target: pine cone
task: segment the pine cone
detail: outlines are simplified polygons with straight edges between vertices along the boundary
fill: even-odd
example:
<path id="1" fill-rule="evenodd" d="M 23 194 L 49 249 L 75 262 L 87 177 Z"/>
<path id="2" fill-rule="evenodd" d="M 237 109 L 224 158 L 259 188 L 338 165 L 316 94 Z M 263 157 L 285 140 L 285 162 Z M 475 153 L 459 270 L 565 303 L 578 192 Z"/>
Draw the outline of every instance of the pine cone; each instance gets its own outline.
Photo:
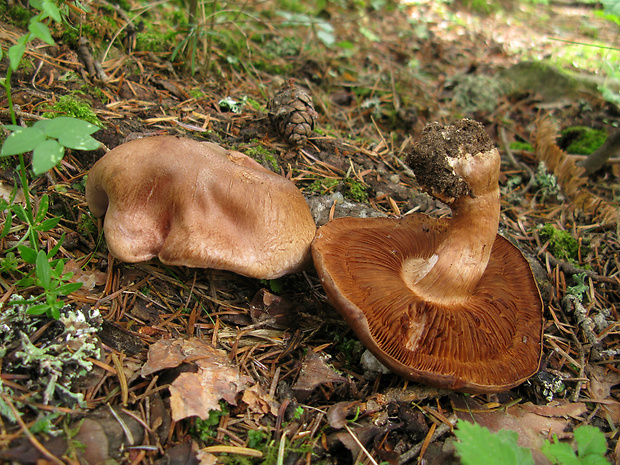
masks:
<path id="1" fill-rule="evenodd" d="M 311 96 L 304 90 L 294 85 L 294 79 L 289 79 L 277 92 L 269 102 L 268 109 L 270 118 L 278 133 L 282 137 L 292 145 L 297 146 L 302 146 L 306 144 L 308 138 L 311 134 L 319 114 L 314 109 Z"/>

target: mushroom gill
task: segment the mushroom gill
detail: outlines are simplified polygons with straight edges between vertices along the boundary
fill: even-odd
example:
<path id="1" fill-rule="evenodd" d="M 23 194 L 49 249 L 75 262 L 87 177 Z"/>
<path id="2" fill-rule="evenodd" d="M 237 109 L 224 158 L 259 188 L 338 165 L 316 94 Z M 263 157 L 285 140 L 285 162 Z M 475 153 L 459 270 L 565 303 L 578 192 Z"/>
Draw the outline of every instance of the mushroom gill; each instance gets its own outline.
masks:
<path id="1" fill-rule="evenodd" d="M 439 387 L 472 392 L 493 392 L 516 386 L 537 371 L 541 352 L 542 304 L 537 286 L 528 264 L 515 246 L 497 234 L 499 215 L 499 155 L 478 123 L 465 120 L 452 126 L 430 125 L 409 158 L 420 183 L 430 192 L 450 205 L 453 214 L 451 219 L 435 219 L 418 213 L 398 218 L 380 218 L 368 219 L 346 218 L 335 220 L 320 228 L 312 246 L 314 262 L 327 295 L 367 348 L 388 368 L 406 378 Z"/>

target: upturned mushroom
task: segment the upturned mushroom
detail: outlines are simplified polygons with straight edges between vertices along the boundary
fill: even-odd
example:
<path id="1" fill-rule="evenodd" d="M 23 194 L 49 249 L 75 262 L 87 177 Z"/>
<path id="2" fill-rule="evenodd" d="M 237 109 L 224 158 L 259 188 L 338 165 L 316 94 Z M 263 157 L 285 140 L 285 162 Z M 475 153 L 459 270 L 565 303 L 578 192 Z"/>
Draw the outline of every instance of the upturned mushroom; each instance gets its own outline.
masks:
<path id="1" fill-rule="evenodd" d="M 117 147 L 106 154 L 90 170 L 86 187 L 86 198 L 92 213 L 97 217 L 105 216 L 104 228 L 108 249 L 117 259 L 127 262 L 142 262 L 157 256 L 164 264 L 227 270 L 253 278 L 271 279 L 302 270 L 310 260 L 310 245 L 316 231 L 316 227 L 304 197 L 291 181 L 266 169 L 252 159 L 239 152 L 227 150 L 216 144 L 172 136 L 159 136 L 134 140 Z"/>
<path id="2" fill-rule="evenodd" d="M 474 393 L 495 392 L 508 389 L 520 384 L 538 370 L 541 353 L 542 319 L 542 301 L 529 265 L 517 248 L 497 233 L 500 213 L 499 185 L 500 157 L 480 124 L 470 120 L 462 120 L 451 126 L 429 125 L 407 159 L 420 184 L 431 194 L 449 205 L 452 211 L 452 219 L 437 219 L 415 213 L 399 218 L 344 218 L 333 220 L 319 229 L 312 246 L 314 263 L 328 297 L 366 347 L 390 370 L 410 380 L 438 387 Z"/>

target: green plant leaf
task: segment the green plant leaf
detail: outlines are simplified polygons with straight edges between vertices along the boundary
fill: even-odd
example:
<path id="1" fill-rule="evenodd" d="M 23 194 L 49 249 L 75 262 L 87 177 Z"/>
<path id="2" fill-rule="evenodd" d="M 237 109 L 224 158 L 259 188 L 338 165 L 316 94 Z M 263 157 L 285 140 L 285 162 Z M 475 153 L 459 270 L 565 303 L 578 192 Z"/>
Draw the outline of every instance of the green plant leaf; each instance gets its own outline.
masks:
<path id="1" fill-rule="evenodd" d="M 31 315 L 41 315 L 47 312 L 50 308 L 48 304 L 46 303 L 42 303 L 44 304 L 39 304 L 32 306 L 28 308 L 27 313 Z"/>
<path id="2" fill-rule="evenodd" d="M 59 140 L 64 146 L 72 149 L 79 150 L 89 151 L 98 149 L 100 147 L 101 143 L 89 135 L 75 134 L 70 133 L 72 132 L 67 132 Z"/>
<path id="3" fill-rule="evenodd" d="M 32 164 L 32 171 L 36 174 L 41 174 L 51 169 L 63 159 L 65 148 L 58 141 L 51 139 L 47 139 L 37 145 L 33 151 Z"/>
<path id="4" fill-rule="evenodd" d="M 41 5 L 41 9 L 56 22 L 61 22 L 62 20 L 61 12 L 55 3 L 51 0 L 44 0 Z"/>
<path id="5" fill-rule="evenodd" d="M 49 207 L 49 195 L 45 194 L 41 197 L 38 208 L 38 210 L 35 217 L 35 221 L 36 223 L 40 223 L 45 217 L 48 211 Z"/>
<path id="6" fill-rule="evenodd" d="M 0 152 L 0 156 L 7 156 L 16 155 L 34 150 L 37 145 L 45 141 L 46 137 L 44 133 L 35 127 L 27 128 L 17 127 L 6 139 Z"/>
<path id="7" fill-rule="evenodd" d="M 37 225 L 36 225 L 34 229 L 41 232 L 45 231 L 49 231 L 57 226 L 61 218 L 57 217 L 54 217 L 46 219 Z"/>
<path id="8" fill-rule="evenodd" d="M 29 0 L 29 5 L 34 8 L 40 11 L 43 11 L 43 0 Z"/>
<path id="9" fill-rule="evenodd" d="M 51 278 L 51 269 L 46 252 L 42 250 L 38 252 L 36 259 L 36 267 L 35 271 L 36 275 L 40 282 L 42 287 L 47 290 L 50 288 Z"/>
<path id="10" fill-rule="evenodd" d="M 57 260 L 55 265 L 54 265 L 53 276 L 59 279 L 62 277 L 65 263 L 63 259 L 58 259 L 60 260 Z"/>
<path id="11" fill-rule="evenodd" d="M 14 72 L 18 68 L 24 53 L 25 53 L 27 37 L 28 36 L 24 35 L 19 38 L 16 44 L 10 47 L 8 53 L 11 68 Z"/>
<path id="12" fill-rule="evenodd" d="M 48 258 L 51 259 L 60 249 L 65 237 L 65 233 L 63 232 L 60 238 L 57 242 L 55 246 L 48 252 Z M 56 225 L 52 226 L 55 227 L 55 226 Z"/>
<path id="13" fill-rule="evenodd" d="M 581 459 L 580 460 L 580 465 L 609 465 L 610 463 L 604 456 L 592 455 L 588 455 Z"/>
<path id="14" fill-rule="evenodd" d="M 101 144 L 89 135 L 100 129 L 98 126 L 76 118 L 68 117 L 59 117 L 51 120 L 39 121 L 32 127 L 37 127 L 50 137 L 57 139 L 59 143 L 68 148 L 79 150 L 96 150 Z"/>
<path id="15" fill-rule="evenodd" d="M 18 248 L 19 253 L 23 261 L 30 264 L 35 264 L 37 259 L 37 254 L 36 250 L 31 247 L 23 245 L 19 245 Z"/>
<path id="16" fill-rule="evenodd" d="M 83 284 L 80 282 L 76 282 L 74 283 L 67 283 L 58 287 L 57 292 L 62 295 L 67 295 L 71 293 L 76 291 L 81 288 Z"/>
<path id="17" fill-rule="evenodd" d="M 28 215 L 26 211 L 23 207 L 24 206 L 17 204 L 15 204 L 10 206 L 10 210 L 13 211 L 20 221 L 27 223 L 29 222 L 28 219 Z"/>
<path id="18" fill-rule="evenodd" d="M 477 465 L 486 463 L 490 463 L 500 465 L 533 465 L 534 463 L 530 450 L 517 445 L 518 436 L 516 432 L 509 430 L 501 430 L 496 433 L 492 433 L 486 428 L 476 424 L 459 420 L 455 434 L 460 441 L 455 445 L 458 454 L 462 461 L 463 465 Z"/>
<path id="19" fill-rule="evenodd" d="M 0 239 L 6 237 L 8 234 L 12 225 L 12 222 L 13 216 L 11 211 L 8 211 L 6 217 L 2 230 L 0 234 Z"/>
<path id="20" fill-rule="evenodd" d="M 55 43 L 47 26 L 39 21 L 33 21 L 29 24 L 28 28 L 32 35 L 40 39 L 49 45 L 54 45 Z"/>
<path id="21" fill-rule="evenodd" d="M 18 288 L 24 288 L 32 286 L 36 283 L 35 282 L 34 278 L 28 276 L 21 279 L 16 282 L 15 285 Z"/>
<path id="22" fill-rule="evenodd" d="M 579 461 L 570 444 L 566 443 L 561 443 L 558 441 L 556 435 L 555 441 L 552 445 L 547 439 L 541 448 L 544 455 L 554 464 L 571 465 L 579 465 Z"/>
<path id="23" fill-rule="evenodd" d="M 574 438 L 577 443 L 579 456 L 581 458 L 590 455 L 596 455 L 601 456 L 605 454 L 607 450 L 607 443 L 604 434 L 596 427 L 589 425 L 584 425 L 574 429 Z"/>
<path id="24" fill-rule="evenodd" d="M 4 124 L 6 125 L 3 125 L 5 130 L 6 129 L 12 131 L 18 131 L 24 129 L 24 127 L 15 125 L 8 124 Z"/>
<path id="25" fill-rule="evenodd" d="M 47 312 L 48 316 L 52 317 L 53 319 L 58 320 L 60 317 L 60 308 L 62 308 L 62 303 L 59 301 L 57 301 L 55 306 L 49 308 Z"/>

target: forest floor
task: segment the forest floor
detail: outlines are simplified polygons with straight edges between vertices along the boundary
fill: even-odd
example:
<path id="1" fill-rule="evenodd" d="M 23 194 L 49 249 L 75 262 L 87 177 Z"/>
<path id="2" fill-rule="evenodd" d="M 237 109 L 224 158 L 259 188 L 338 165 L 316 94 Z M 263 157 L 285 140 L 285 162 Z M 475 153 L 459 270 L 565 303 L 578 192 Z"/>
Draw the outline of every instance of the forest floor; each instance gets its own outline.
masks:
<path id="1" fill-rule="evenodd" d="M 30 123 L 54 113 L 92 119 L 102 128 L 92 135 L 104 145 L 94 152 L 68 151 L 61 165 L 30 181 L 34 204 L 49 193 L 49 215 L 61 217 L 59 225 L 39 236 L 48 251 L 65 235 L 59 254 L 82 287 L 68 296 L 61 320 L 27 315 L 14 299 L 40 293 L 19 281 L 32 267 L 8 254 L 23 232 L 18 222 L 2 239 L 1 297 L 0 460 L 22 463 L 185 463 L 348 464 L 461 463 L 455 453 L 453 427 L 458 419 L 475 421 L 494 431 L 510 428 L 519 434 L 519 445 L 531 449 L 536 463 L 551 463 L 539 452 L 544 440 L 556 436 L 570 443 L 575 426 L 594 425 L 606 434 L 608 461 L 620 464 L 618 429 L 620 422 L 620 369 L 618 192 L 620 172 L 617 156 L 592 176 L 565 170 L 597 147 L 576 155 L 563 129 L 579 126 L 612 132 L 619 125 L 619 106 L 602 98 L 601 91 L 617 96 L 619 26 L 581 3 L 513 4 L 479 15 L 450 2 L 333 2 L 308 10 L 287 2 L 206 3 L 197 12 L 199 24 L 190 35 L 186 10 L 174 2 L 120 7 L 93 0 L 86 11 L 68 8 L 68 24 L 52 28 L 56 46 L 33 42 L 11 83 L 20 123 Z M 320 226 L 332 215 L 402 215 L 412 210 L 440 217 L 450 209 L 422 193 L 403 156 L 430 121 L 450 123 L 466 116 L 482 123 L 502 155 L 500 232 L 531 259 L 544 302 L 541 371 L 516 388 L 496 394 L 470 395 L 419 385 L 393 374 L 372 372 L 362 367 L 363 346 L 329 302 L 314 269 L 272 281 L 251 279 L 225 271 L 165 266 L 158 262 L 123 264 L 108 254 L 99 220 L 91 216 L 84 196 L 85 177 L 94 163 L 110 149 L 143 135 L 170 134 L 211 141 L 244 153 L 294 182 L 312 203 L 328 207 L 315 218 Z M 319 120 L 305 147 L 290 147 L 271 126 L 266 105 L 284 82 L 292 78 L 311 95 Z M 4 52 L 22 36 L 32 13 L 11 2 L 1 10 L 0 41 Z M 7 199 L 17 181 L 15 160 L 8 157 L 2 166 L 2 196 Z M 0 98 L 0 121 L 10 122 L 6 96 Z M 334 203 L 338 192 L 349 201 L 349 210 Z M 0 75 L 5 75 L 9 60 L 4 53 Z"/>

